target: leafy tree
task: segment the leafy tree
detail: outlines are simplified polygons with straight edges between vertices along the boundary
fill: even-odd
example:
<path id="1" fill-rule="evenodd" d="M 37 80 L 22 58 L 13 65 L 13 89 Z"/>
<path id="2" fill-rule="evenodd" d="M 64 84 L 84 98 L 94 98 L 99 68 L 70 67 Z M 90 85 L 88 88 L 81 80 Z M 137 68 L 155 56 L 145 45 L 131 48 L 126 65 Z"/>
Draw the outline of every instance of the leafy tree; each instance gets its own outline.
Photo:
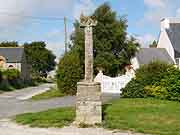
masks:
<path id="1" fill-rule="evenodd" d="M 93 49 L 94 55 L 94 63 L 95 75 L 99 71 L 97 70 L 102 69 L 106 75 L 115 76 L 120 73 L 121 73 L 124 68 L 124 66 L 130 62 L 130 58 L 135 54 L 139 45 L 134 38 L 127 38 L 127 31 L 126 33 L 127 26 L 127 22 L 126 18 L 117 16 L 116 12 L 112 11 L 110 6 L 106 3 L 96 9 L 92 16 L 92 17 L 98 21 L 97 26 L 93 28 L 94 50 Z M 76 20 L 74 24 L 75 29 L 71 36 L 71 40 L 70 51 L 61 58 L 59 63 L 57 79 L 59 90 L 64 89 L 61 91 L 68 93 L 68 91 L 75 90 L 71 93 L 76 93 L 76 83 L 83 78 L 84 68 L 84 40 L 85 42 L 84 35 L 84 29 L 80 28 L 80 22 Z M 71 59 L 75 59 L 74 61 Z"/>
<path id="2" fill-rule="evenodd" d="M 79 53 L 78 53 L 75 51 L 71 51 L 67 53 L 62 58 L 59 64 L 58 63 L 57 78 L 58 78 L 57 81 L 58 87 L 63 93 L 70 94 L 72 95 L 76 93 L 76 85 L 79 80 L 83 78 L 83 72 L 82 67 L 79 60 Z"/>
<path id="3" fill-rule="evenodd" d="M 118 17 L 116 13 L 117 12 L 112 11 L 110 6 L 106 3 L 96 9 L 94 13 L 93 12 L 92 17 L 98 21 L 98 23 L 96 27 L 95 26 L 93 30 L 94 42 L 94 61 L 95 75 L 98 71 L 98 69 L 102 69 L 106 75 L 115 76 L 123 70 L 125 65 L 129 64 L 131 56 L 136 52 L 137 48 L 139 45 L 135 40 L 134 38 L 127 39 L 127 31 L 126 33 L 127 25 L 127 21 L 125 17 Z M 70 49 L 76 48 L 80 54 L 81 65 L 84 61 L 84 33 L 83 29 L 80 28 L 80 24 L 77 20 L 74 25 L 75 26 L 75 30 L 71 37 L 73 45 L 75 45 Z"/>
<path id="4" fill-rule="evenodd" d="M 45 42 L 34 42 L 30 43 L 25 43 L 24 45 L 27 61 L 29 65 L 31 65 L 32 69 L 31 67 L 31 72 L 37 76 L 37 75 L 41 75 L 42 73 L 46 73 L 54 69 L 56 63 L 55 62 L 55 58 L 56 58 L 55 56 L 50 50 L 46 49 L 46 45 Z"/>
<path id="5" fill-rule="evenodd" d="M 0 43 L 0 47 L 18 47 L 18 45 L 19 47 L 18 42 L 14 41 L 10 42 L 6 41 L 7 42 L 2 42 Z"/>
<path id="6" fill-rule="evenodd" d="M 155 39 L 152 43 L 152 44 L 149 45 L 150 48 L 157 48 L 157 41 Z"/>

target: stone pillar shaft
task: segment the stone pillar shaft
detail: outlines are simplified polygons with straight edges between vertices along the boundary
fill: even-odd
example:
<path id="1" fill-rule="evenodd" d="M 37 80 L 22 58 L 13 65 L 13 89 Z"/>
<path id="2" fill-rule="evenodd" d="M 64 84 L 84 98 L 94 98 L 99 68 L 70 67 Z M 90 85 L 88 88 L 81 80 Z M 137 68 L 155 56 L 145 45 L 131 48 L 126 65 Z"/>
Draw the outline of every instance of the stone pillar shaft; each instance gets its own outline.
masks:
<path id="1" fill-rule="evenodd" d="M 86 27 L 85 28 L 85 81 L 88 82 L 93 82 L 93 36 L 92 38 L 93 34 L 93 28 L 90 26 Z"/>

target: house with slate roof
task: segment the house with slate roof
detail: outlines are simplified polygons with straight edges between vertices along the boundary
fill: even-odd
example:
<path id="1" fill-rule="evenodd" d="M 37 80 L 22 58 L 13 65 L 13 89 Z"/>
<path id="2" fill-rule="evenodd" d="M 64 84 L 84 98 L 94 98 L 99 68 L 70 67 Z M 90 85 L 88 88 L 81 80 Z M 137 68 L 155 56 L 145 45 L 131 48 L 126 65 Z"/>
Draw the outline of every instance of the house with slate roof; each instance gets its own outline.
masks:
<path id="1" fill-rule="evenodd" d="M 24 49 L 23 47 L 0 47 L 0 68 L 3 69 L 10 69 L 14 68 L 20 71 L 21 73 L 21 78 L 25 80 L 29 79 L 30 74 L 29 69 L 29 67 L 26 61 L 26 59 Z"/>
<path id="2" fill-rule="evenodd" d="M 180 69 L 180 18 L 165 18 L 161 20 L 161 28 L 158 44 L 157 48 L 165 48 L 173 60 Z"/>
<path id="3" fill-rule="evenodd" d="M 154 61 L 159 61 L 174 65 L 175 64 L 173 60 L 166 50 L 165 48 L 142 48 L 140 49 L 139 49 L 135 56 L 135 57 L 132 58 L 131 61 L 132 66 L 134 70 L 138 69 L 141 65 L 145 65 L 150 63 Z"/>
<path id="4" fill-rule="evenodd" d="M 180 18 L 165 18 L 161 20 L 161 28 L 158 43 L 157 48 L 141 48 L 131 60 L 132 68 L 135 70 L 139 68 L 141 64 L 142 65 L 147 64 L 153 61 L 162 61 L 167 63 L 176 65 L 179 69 L 180 67 Z"/>

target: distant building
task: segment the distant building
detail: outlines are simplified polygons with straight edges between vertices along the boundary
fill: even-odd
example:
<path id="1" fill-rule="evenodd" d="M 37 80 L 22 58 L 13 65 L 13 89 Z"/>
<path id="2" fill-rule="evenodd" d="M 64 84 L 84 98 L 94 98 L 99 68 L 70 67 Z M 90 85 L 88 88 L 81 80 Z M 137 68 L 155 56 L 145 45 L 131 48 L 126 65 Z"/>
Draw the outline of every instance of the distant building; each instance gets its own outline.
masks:
<path id="1" fill-rule="evenodd" d="M 29 67 L 27 63 L 25 54 L 24 49 L 23 47 L 0 47 L 0 68 L 3 69 L 10 69 L 14 68 L 20 71 L 21 73 L 21 78 L 25 80 L 29 79 L 30 77 Z"/>

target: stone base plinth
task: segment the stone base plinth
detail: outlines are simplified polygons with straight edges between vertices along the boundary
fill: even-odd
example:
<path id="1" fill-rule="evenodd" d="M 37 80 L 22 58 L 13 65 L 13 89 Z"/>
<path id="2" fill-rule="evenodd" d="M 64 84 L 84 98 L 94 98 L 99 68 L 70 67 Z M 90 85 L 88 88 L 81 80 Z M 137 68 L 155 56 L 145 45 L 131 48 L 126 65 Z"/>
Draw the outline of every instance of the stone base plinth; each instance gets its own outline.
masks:
<path id="1" fill-rule="evenodd" d="M 101 94 L 101 90 L 100 83 L 92 82 L 93 83 L 83 82 L 79 82 L 77 85 L 77 93 L 76 110 L 76 121 L 74 121 L 78 124 L 82 124 L 81 123 L 90 125 L 99 124 L 102 122 L 102 109 Z"/>

